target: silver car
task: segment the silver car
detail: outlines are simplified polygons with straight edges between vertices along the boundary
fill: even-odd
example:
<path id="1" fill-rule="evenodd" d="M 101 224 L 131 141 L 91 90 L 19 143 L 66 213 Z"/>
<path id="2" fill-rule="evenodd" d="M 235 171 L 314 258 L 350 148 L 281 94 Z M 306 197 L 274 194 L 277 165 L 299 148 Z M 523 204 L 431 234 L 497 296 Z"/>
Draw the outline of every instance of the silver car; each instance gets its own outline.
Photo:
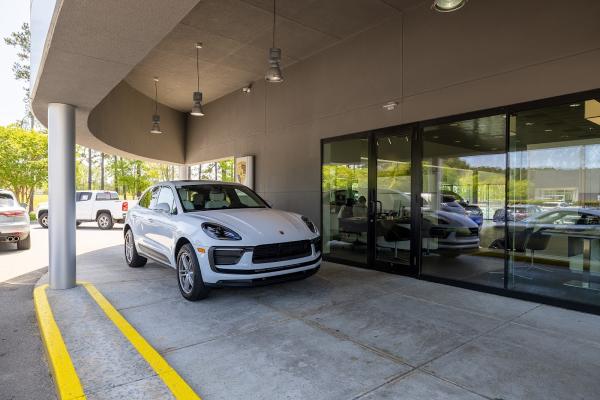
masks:
<path id="1" fill-rule="evenodd" d="M 19 250 L 25 250 L 30 249 L 31 245 L 30 228 L 30 222 L 27 210 L 17 202 L 16 197 L 13 192 L 0 189 L 0 242 L 16 243 Z"/>

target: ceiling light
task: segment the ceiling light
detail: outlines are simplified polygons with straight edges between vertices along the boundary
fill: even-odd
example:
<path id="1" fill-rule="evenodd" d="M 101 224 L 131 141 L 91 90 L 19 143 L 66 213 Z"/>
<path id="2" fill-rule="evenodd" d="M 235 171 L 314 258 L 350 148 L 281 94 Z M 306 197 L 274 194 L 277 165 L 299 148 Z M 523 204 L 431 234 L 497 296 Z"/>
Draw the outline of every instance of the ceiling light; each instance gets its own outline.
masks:
<path id="1" fill-rule="evenodd" d="M 432 137 L 434 138 L 432 139 L 437 139 L 440 137 L 436 135 Z"/>
<path id="2" fill-rule="evenodd" d="M 572 103 L 574 104 L 570 104 L 570 107 L 576 108 L 574 107 L 578 107 L 581 105 L 578 103 Z"/>
<path id="3" fill-rule="evenodd" d="M 158 91 L 157 87 L 159 79 L 156 77 L 154 78 L 155 94 L 154 104 L 155 108 L 154 109 L 154 113 L 152 117 L 152 127 L 150 131 L 150 133 L 155 134 L 162 134 L 163 132 L 161 131 L 160 124 L 160 116 L 158 113 Z"/>
<path id="4" fill-rule="evenodd" d="M 195 43 L 196 53 L 196 58 L 197 80 L 197 91 L 193 92 L 193 105 L 191 110 L 190 115 L 195 116 L 203 116 L 205 115 L 203 111 L 201 101 L 202 103 L 202 92 L 200 91 L 199 82 L 199 51 L 203 46 L 201 42 Z"/>
<path id="5" fill-rule="evenodd" d="M 476 147 L 476 148 L 481 146 L 477 144 L 475 144 L 474 147 Z"/>
<path id="6" fill-rule="evenodd" d="M 461 143 L 461 141 L 460 140 L 456 140 L 453 142 L 457 143 Z"/>
<path id="7" fill-rule="evenodd" d="M 527 126 L 531 126 L 535 124 L 532 122 L 525 122 L 526 127 Z"/>
<path id="8" fill-rule="evenodd" d="M 552 129 L 545 129 L 544 132 L 552 132 Z"/>
<path id="9" fill-rule="evenodd" d="M 273 0 L 273 18 L 272 41 L 272 46 L 269 51 L 269 68 L 265 75 L 265 81 L 273 83 L 278 83 L 283 82 L 283 76 L 281 70 L 281 49 L 275 47 L 276 13 L 276 0 Z"/>
<path id="10" fill-rule="evenodd" d="M 450 12 L 455 11 L 461 8 L 466 4 L 467 0 L 434 0 L 432 5 L 432 9 L 441 12 Z"/>
<path id="11" fill-rule="evenodd" d="M 206 114 L 204 114 L 201 102 L 202 102 L 202 92 L 197 91 L 193 93 L 193 105 L 192 109 L 190 113 L 193 116 L 203 116 Z"/>

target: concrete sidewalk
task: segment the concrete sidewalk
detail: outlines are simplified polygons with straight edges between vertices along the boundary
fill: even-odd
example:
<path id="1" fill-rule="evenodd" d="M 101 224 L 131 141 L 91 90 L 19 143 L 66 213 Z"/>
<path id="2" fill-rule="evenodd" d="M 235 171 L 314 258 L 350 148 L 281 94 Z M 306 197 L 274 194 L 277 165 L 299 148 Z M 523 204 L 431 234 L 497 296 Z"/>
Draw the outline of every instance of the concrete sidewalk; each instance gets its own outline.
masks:
<path id="1" fill-rule="evenodd" d="M 194 303 L 186 301 L 179 295 L 175 271 L 152 263 L 141 269 L 130 269 L 123 262 L 121 245 L 78 256 L 78 280 L 91 281 L 203 399 L 424 399 L 596 399 L 600 389 L 600 317 L 378 272 L 327 263 L 317 275 L 306 280 L 264 287 L 214 290 L 208 299 Z M 50 301 L 85 390 L 94 398 L 115 398 L 120 393 L 147 394 L 145 398 L 165 398 L 164 389 L 136 356 L 135 352 L 86 299 L 81 288 L 68 291 L 49 291 Z M 99 354 L 107 355 L 109 367 Z"/>

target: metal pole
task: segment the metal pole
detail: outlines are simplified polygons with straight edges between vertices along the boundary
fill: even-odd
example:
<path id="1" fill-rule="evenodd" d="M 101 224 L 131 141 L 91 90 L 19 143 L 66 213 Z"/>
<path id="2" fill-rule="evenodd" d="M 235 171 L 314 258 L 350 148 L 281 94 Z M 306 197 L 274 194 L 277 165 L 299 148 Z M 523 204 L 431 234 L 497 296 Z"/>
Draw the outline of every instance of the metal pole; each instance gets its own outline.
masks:
<path id="1" fill-rule="evenodd" d="M 49 280 L 51 289 L 68 289 L 76 286 L 76 257 L 75 184 L 75 108 L 70 105 L 58 103 L 49 103 L 48 108 L 48 144 L 49 166 L 49 182 L 48 186 L 49 198 Z"/>

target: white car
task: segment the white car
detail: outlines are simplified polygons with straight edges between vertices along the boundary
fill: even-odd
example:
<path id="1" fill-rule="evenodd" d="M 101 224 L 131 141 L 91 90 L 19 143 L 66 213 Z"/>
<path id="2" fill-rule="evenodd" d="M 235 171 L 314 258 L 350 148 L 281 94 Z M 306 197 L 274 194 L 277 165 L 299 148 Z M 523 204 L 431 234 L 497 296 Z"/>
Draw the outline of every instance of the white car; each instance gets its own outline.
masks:
<path id="1" fill-rule="evenodd" d="M 135 201 L 129 200 L 119 200 L 119 196 L 117 192 L 113 191 L 99 190 L 91 190 L 87 191 L 76 191 L 76 216 L 77 226 L 83 222 L 87 222 L 96 221 L 99 228 L 105 230 L 112 229 L 115 223 L 122 223 L 129 208 L 135 204 Z M 44 228 L 48 228 L 48 202 L 40 203 L 36 212 L 39 224 Z"/>
<path id="2" fill-rule="evenodd" d="M 307 217 L 294 213 L 273 209 L 252 190 L 240 184 L 206 181 L 171 181 L 157 184 L 146 191 L 140 198 L 139 203 L 128 212 L 124 227 L 125 259 L 130 268 L 144 266 L 148 258 L 176 269 L 180 291 L 184 298 L 192 301 L 207 297 L 210 287 L 221 286 L 247 286 L 305 278 L 317 272 L 321 263 L 321 241 L 318 229 Z"/>
<path id="3" fill-rule="evenodd" d="M 30 228 L 30 221 L 29 216 L 25 208 L 17 202 L 16 197 L 13 192 L 0 189 L 0 242 L 16 243 L 19 250 L 25 250 L 30 249 L 31 245 Z"/>

